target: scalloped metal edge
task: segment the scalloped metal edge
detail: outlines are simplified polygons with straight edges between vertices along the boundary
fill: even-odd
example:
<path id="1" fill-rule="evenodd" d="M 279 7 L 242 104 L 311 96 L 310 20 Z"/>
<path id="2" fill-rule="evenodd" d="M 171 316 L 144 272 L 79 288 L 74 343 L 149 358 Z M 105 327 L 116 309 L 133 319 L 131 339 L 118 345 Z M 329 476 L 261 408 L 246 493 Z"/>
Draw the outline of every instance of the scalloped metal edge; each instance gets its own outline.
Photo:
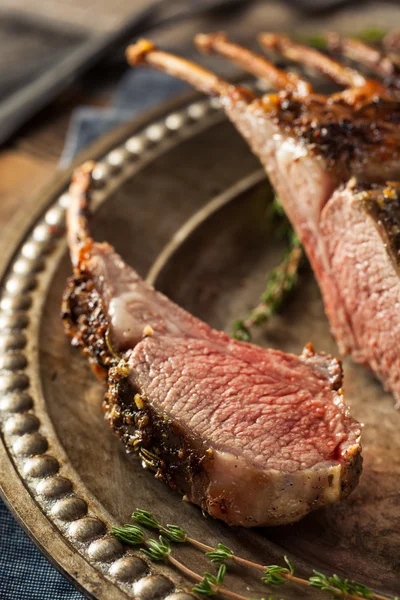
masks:
<path id="1" fill-rule="evenodd" d="M 37 284 L 39 273 L 45 269 L 47 256 L 54 251 L 55 242 L 64 232 L 65 213 L 69 203 L 68 192 L 64 192 L 50 207 L 25 238 L 21 247 L 9 266 L 8 274 L 0 291 L 0 423 L 7 448 L 22 479 L 27 485 L 29 492 L 50 520 L 84 558 L 123 591 L 136 598 L 147 600 L 153 597 L 175 600 L 193 600 L 193 596 L 185 591 L 176 591 L 173 581 L 158 572 L 137 554 L 125 549 L 107 530 L 107 524 L 93 512 L 86 501 L 75 492 L 73 481 L 63 475 L 63 468 L 57 458 L 48 452 L 49 442 L 35 413 L 35 394 L 29 391 L 31 383 L 27 370 L 28 360 L 23 351 L 28 341 L 24 329 L 29 326 L 32 307 L 32 292 Z M 92 175 L 97 189 L 113 186 L 115 179 L 128 170 L 134 160 L 144 164 L 152 156 L 155 149 L 168 138 L 184 131 L 194 135 L 197 124 L 220 107 L 219 100 L 213 99 L 195 102 L 148 126 L 111 151 L 98 162 Z M 101 203 L 101 196 L 94 199 L 96 204 Z"/>

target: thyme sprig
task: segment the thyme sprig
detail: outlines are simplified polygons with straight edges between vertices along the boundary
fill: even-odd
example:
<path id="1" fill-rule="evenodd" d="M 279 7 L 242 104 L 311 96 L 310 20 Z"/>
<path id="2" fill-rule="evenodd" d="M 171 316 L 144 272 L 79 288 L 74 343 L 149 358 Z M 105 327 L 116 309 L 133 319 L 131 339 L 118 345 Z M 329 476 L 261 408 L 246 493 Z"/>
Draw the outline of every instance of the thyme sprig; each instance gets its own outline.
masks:
<path id="1" fill-rule="evenodd" d="M 157 530 L 164 538 L 173 542 L 187 542 L 187 535 L 185 531 L 179 526 L 173 525 L 162 526 L 149 511 L 147 511 L 140 509 L 136 509 L 132 515 L 132 519 L 138 523 L 148 528 Z"/>
<path id="2" fill-rule="evenodd" d="M 210 551 L 206 552 L 206 557 L 210 559 L 211 562 L 217 564 L 222 563 L 230 559 L 234 558 L 234 554 L 232 550 L 220 543 L 216 547 L 216 548 Z"/>
<path id="3" fill-rule="evenodd" d="M 284 555 L 284 560 L 289 567 L 284 567 L 277 565 L 271 565 L 265 568 L 264 576 L 262 578 L 263 583 L 267 585 L 278 585 L 283 584 L 288 582 L 287 574 L 288 575 L 294 576 L 294 567 L 290 560 Z"/>
<path id="4" fill-rule="evenodd" d="M 122 527 L 112 527 L 111 532 L 114 536 L 122 542 L 131 545 L 135 545 L 144 544 L 145 540 L 144 532 L 141 528 L 134 525 L 127 524 Z"/>
<path id="5" fill-rule="evenodd" d="M 226 596 L 234 600 L 248 600 L 245 596 L 236 593 L 222 586 L 226 572 L 226 564 L 221 564 L 216 576 L 206 571 L 203 575 L 197 573 L 172 556 L 172 548 L 168 539 L 160 535 L 158 542 L 155 538 L 146 540 L 143 530 L 139 527 L 128 524 L 121 527 L 112 527 L 111 531 L 113 535 L 123 543 L 133 546 L 140 546 L 140 550 L 152 561 L 169 563 L 186 576 L 197 582 L 193 588 L 193 591 L 204 596 L 214 596 L 221 595 Z M 139 517 L 146 521 L 149 527 L 154 529 L 154 522 L 151 514 L 146 511 L 139 511 L 144 514 Z"/>
<path id="6" fill-rule="evenodd" d="M 221 564 L 218 571 L 217 575 L 215 576 L 208 572 L 204 574 L 202 581 L 195 585 L 192 589 L 195 592 L 201 595 L 212 596 L 216 594 L 222 585 L 226 572 L 226 564 Z"/>
<path id="7" fill-rule="evenodd" d="M 332 593 L 334 598 L 338 589 L 345 595 L 341 597 L 352 598 L 350 597 L 363 598 L 375 598 L 379 596 L 373 594 L 371 590 L 364 585 L 358 582 L 340 578 L 336 575 L 329 577 L 324 574 L 314 570 L 314 576 L 309 577 L 310 585 L 318 589 Z"/>
<path id="8" fill-rule="evenodd" d="M 278 197 L 275 197 L 271 205 L 270 212 L 273 220 L 278 222 L 277 227 L 278 235 L 286 240 L 289 247 L 284 253 L 278 266 L 268 274 L 265 288 L 259 299 L 258 305 L 249 312 L 246 318 L 242 320 L 238 320 L 233 323 L 233 338 L 243 341 L 251 341 L 251 328 L 266 322 L 281 309 L 283 303 L 298 283 L 298 272 L 304 256 L 301 244 L 297 236 L 294 232 L 289 222 L 284 214 L 283 208 Z"/>
<path id="9" fill-rule="evenodd" d="M 159 542 L 153 539 L 147 540 L 147 548 L 141 550 L 149 558 L 154 561 L 165 561 L 170 555 L 172 551 L 171 545 L 168 540 L 160 536 L 159 538 Z"/>
<path id="10" fill-rule="evenodd" d="M 362 583 L 346 578 L 342 578 L 337 575 L 328 576 L 315 570 L 308 580 L 295 575 L 295 567 L 288 557 L 284 556 L 286 566 L 278 565 L 271 565 L 267 566 L 239 557 L 228 547 L 220 543 L 214 548 L 189 536 L 183 528 L 177 525 L 162 525 L 151 512 L 136 508 L 131 519 L 146 527 L 160 532 L 159 540 L 146 540 L 142 529 L 137 525 L 126 525 L 121 528 L 116 527 L 112 528 L 112 533 L 123 542 L 131 545 L 142 546 L 142 551 L 152 560 L 168 562 L 176 567 L 181 572 L 197 582 L 192 591 L 204 596 L 226 595 L 234 600 L 254 600 L 235 593 L 222 586 L 227 568 L 226 563 L 232 561 L 262 572 L 261 581 L 268 586 L 277 586 L 289 583 L 318 589 L 329 594 L 333 600 L 343 599 L 348 600 L 400 600 L 398 597 L 388 597 L 374 592 Z M 205 556 L 214 564 L 220 564 L 217 576 L 207 572 L 201 575 L 191 570 L 173 556 L 170 542 L 187 543 L 205 552 Z"/>

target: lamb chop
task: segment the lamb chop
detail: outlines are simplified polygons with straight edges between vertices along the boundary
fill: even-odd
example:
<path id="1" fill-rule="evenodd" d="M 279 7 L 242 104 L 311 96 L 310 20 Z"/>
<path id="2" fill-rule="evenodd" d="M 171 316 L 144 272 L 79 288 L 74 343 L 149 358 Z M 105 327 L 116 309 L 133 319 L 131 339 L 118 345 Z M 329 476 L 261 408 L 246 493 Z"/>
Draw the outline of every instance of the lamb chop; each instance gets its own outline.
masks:
<path id="1" fill-rule="evenodd" d="M 355 360 L 368 366 L 394 394 L 400 408 L 400 310 L 399 254 L 400 250 L 400 185 L 400 125 L 399 81 L 396 68 L 389 58 L 364 56 L 364 62 L 380 74 L 392 64 L 390 85 L 371 79 L 312 48 L 296 44 L 287 37 L 274 34 L 261 34 L 260 41 L 262 45 L 324 74 L 346 88 L 328 96 L 316 93 L 309 82 L 295 73 L 282 71 L 264 57 L 229 41 L 224 33 L 196 36 L 196 43 L 201 50 L 225 56 L 278 89 L 278 93 L 270 93 L 260 98 L 246 88 L 234 86 L 199 66 L 156 49 L 152 43 L 144 40 L 128 48 L 127 57 L 131 65 L 141 64 L 155 67 L 187 81 L 199 90 L 218 97 L 226 113 L 261 161 L 306 251 L 320 286 L 332 331 L 343 354 L 350 352 Z M 341 48 L 336 39 L 336 50 Z"/>
<path id="2" fill-rule="evenodd" d="M 71 202 L 67 220 L 68 238 L 74 274 L 68 283 L 63 302 L 63 317 L 67 333 L 88 358 L 98 376 L 106 380 L 107 390 L 103 404 L 106 418 L 129 452 L 136 451 L 155 474 L 211 515 L 234 525 L 252 526 L 291 523 L 317 508 L 346 497 L 357 485 L 361 469 L 360 425 L 350 416 L 343 399 L 341 363 L 332 357 L 315 353 L 309 344 L 299 356 L 236 341 L 226 334 L 213 329 L 172 302 L 140 278 L 107 243 L 97 243 L 91 238 L 87 219 L 93 164 L 88 163 L 76 171 L 71 186 Z"/>

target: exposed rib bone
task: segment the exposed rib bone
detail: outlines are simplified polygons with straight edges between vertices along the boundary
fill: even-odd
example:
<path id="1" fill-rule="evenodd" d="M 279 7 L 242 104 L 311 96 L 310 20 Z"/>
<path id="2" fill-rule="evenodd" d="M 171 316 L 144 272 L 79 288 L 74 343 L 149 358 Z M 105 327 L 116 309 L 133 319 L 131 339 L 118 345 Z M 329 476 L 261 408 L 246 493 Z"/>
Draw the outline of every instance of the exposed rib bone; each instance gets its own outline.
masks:
<path id="1" fill-rule="evenodd" d="M 391 76 L 399 74 L 397 67 L 389 57 L 377 49 L 357 39 L 349 38 L 341 38 L 335 33 L 329 33 L 326 37 L 328 46 L 332 51 L 345 56 L 354 61 L 369 67 L 372 71 L 377 73 L 382 76 Z"/>
<path id="2" fill-rule="evenodd" d="M 281 54 L 290 60 L 313 68 L 323 73 L 339 84 L 348 87 L 360 87 L 365 85 L 367 80 L 363 75 L 355 70 L 346 67 L 339 62 L 314 49 L 294 42 L 286 36 L 277 34 L 263 33 L 259 37 L 260 45 L 269 50 L 273 50 Z"/>
<path id="3" fill-rule="evenodd" d="M 70 205 L 67 214 L 67 229 L 68 245 L 70 249 L 71 259 L 73 266 L 78 267 L 80 260 L 80 252 L 83 246 L 91 239 L 88 222 L 88 194 L 91 182 L 91 175 L 96 163 L 92 161 L 88 161 L 74 171 L 72 182 L 69 189 L 70 201 Z"/>
<path id="4" fill-rule="evenodd" d="M 312 91 L 311 85 L 294 73 L 287 73 L 279 69 L 264 57 L 253 52 L 237 44 L 230 42 L 224 32 L 209 34 L 198 34 L 195 38 L 195 42 L 198 48 L 204 52 L 214 52 L 230 59 L 241 67 L 247 70 L 256 76 L 267 81 L 275 88 L 292 92 L 296 92 L 300 97 L 308 96 Z"/>
<path id="5" fill-rule="evenodd" d="M 232 85 L 220 78 L 210 71 L 192 62 L 157 49 L 153 43 L 147 40 L 143 39 L 134 44 L 129 46 L 126 51 L 127 60 L 131 66 L 142 65 L 146 65 L 154 67 L 173 76 L 177 77 L 187 82 L 204 93 L 218 96 L 222 96 L 230 93 L 236 89 Z"/>

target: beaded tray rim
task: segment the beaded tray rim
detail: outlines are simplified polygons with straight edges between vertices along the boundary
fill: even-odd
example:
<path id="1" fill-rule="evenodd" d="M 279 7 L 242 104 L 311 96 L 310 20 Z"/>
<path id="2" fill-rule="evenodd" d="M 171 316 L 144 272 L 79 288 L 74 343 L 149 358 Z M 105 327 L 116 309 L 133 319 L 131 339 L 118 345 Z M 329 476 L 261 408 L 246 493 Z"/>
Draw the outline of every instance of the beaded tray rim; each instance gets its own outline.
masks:
<path id="1" fill-rule="evenodd" d="M 29 365 L 30 336 L 34 336 L 35 326 L 31 324 L 30 313 L 40 310 L 40 287 L 37 291 L 37 280 L 46 270 L 46 257 L 65 251 L 64 218 L 68 200 L 67 188 L 74 167 L 89 158 L 100 161 L 93 175 L 97 185 L 94 201 L 95 206 L 104 201 L 114 185 L 183 140 L 182 136 L 189 137 L 225 118 L 216 100 L 209 100 L 191 92 L 144 114 L 140 119 L 120 127 L 82 153 L 67 172 L 56 174 L 48 186 L 33 199 L 28 210 L 18 214 L 8 226 L 0 247 L 0 494 L 30 537 L 46 556 L 89 598 L 103 599 L 142 598 L 148 600 L 154 597 L 171 600 L 190 600 L 194 597 L 175 584 L 169 571 L 166 577 L 164 568 L 151 565 L 135 553 L 125 549 L 107 533 L 106 525 L 93 508 L 79 493 L 80 483 L 70 480 L 55 433 L 41 423 L 47 419 L 39 400 L 39 382 L 32 381 Z"/>

